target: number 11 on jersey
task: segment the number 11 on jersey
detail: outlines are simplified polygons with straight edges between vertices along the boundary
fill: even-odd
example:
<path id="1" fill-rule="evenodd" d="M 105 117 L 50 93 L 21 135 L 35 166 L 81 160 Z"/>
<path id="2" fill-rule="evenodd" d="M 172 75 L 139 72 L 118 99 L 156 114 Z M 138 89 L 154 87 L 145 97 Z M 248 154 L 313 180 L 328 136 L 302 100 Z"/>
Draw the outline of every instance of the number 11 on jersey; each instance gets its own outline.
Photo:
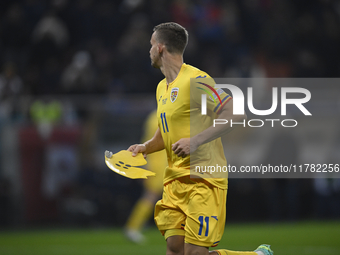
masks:
<path id="1" fill-rule="evenodd" d="M 169 132 L 167 121 L 166 117 L 166 113 L 164 112 L 160 114 L 160 115 L 162 122 L 163 131 L 164 133 Z"/>
<path id="2" fill-rule="evenodd" d="M 205 225 L 206 225 L 205 236 L 208 236 L 209 230 L 209 218 L 208 216 L 204 217 L 203 216 L 199 216 L 200 227 L 199 230 L 198 235 L 202 235 L 203 226 L 204 226 L 204 220 L 206 224 Z"/>

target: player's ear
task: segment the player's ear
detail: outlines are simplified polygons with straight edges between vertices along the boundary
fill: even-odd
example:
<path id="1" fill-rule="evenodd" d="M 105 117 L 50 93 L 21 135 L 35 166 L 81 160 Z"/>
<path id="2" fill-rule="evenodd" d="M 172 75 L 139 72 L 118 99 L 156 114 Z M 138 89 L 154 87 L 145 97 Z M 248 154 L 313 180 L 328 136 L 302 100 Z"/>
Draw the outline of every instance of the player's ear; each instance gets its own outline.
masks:
<path id="1" fill-rule="evenodd" d="M 160 55 L 163 51 L 165 46 L 164 44 L 158 43 L 157 47 L 158 51 L 159 54 L 160 52 Z"/>

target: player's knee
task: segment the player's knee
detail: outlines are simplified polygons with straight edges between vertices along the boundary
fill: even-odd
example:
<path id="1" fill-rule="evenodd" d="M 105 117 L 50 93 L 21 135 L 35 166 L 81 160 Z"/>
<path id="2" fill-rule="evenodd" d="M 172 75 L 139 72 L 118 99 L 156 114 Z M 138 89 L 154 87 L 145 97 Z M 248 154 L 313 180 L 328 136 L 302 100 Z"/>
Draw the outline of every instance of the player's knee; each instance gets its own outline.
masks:
<path id="1" fill-rule="evenodd" d="M 168 249 L 166 253 L 166 255 L 184 255 L 184 251 L 182 250 L 183 251 L 176 250 L 172 251 L 174 250 L 170 250 Z"/>
<path id="2" fill-rule="evenodd" d="M 168 246 L 167 249 L 166 255 L 184 255 L 184 249 L 183 247 L 175 246 Z"/>
<path id="3" fill-rule="evenodd" d="M 185 255 L 208 255 L 209 253 L 209 251 L 205 250 L 189 250 L 191 251 L 186 250 L 184 254 Z"/>
<path id="4" fill-rule="evenodd" d="M 185 250 L 184 255 L 209 255 L 209 249 L 206 247 L 199 246 L 187 243 L 185 245 Z"/>

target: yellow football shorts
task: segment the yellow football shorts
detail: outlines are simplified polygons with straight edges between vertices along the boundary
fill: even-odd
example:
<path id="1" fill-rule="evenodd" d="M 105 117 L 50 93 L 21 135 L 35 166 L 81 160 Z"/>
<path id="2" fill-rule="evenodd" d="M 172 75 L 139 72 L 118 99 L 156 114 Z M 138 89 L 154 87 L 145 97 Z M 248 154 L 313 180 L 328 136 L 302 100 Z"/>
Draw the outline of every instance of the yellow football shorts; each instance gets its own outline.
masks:
<path id="1" fill-rule="evenodd" d="M 155 221 L 158 228 L 165 238 L 175 235 L 181 235 L 185 236 L 185 242 L 196 245 L 206 247 L 212 247 L 217 246 L 223 234 L 225 225 L 226 213 L 226 201 L 227 191 L 214 186 L 210 184 L 202 179 L 191 179 L 187 176 L 172 181 L 164 186 L 162 200 L 157 201 L 155 208 Z"/>

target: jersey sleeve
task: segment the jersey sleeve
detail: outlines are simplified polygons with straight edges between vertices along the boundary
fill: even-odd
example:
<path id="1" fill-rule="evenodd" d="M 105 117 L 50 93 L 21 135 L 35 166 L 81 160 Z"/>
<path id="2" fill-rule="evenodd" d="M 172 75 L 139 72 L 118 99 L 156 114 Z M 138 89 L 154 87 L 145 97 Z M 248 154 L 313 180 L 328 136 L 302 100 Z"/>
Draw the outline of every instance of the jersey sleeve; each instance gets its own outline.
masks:
<path id="1" fill-rule="evenodd" d="M 202 100 L 202 94 L 205 94 L 207 98 L 207 110 L 214 113 L 218 115 L 220 111 L 223 107 L 232 97 L 223 90 L 223 89 L 214 87 L 216 84 L 213 78 L 212 78 L 206 74 L 204 75 L 200 75 L 194 78 L 191 78 L 191 84 L 190 88 L 191 102 L 200 107 Z"/>

